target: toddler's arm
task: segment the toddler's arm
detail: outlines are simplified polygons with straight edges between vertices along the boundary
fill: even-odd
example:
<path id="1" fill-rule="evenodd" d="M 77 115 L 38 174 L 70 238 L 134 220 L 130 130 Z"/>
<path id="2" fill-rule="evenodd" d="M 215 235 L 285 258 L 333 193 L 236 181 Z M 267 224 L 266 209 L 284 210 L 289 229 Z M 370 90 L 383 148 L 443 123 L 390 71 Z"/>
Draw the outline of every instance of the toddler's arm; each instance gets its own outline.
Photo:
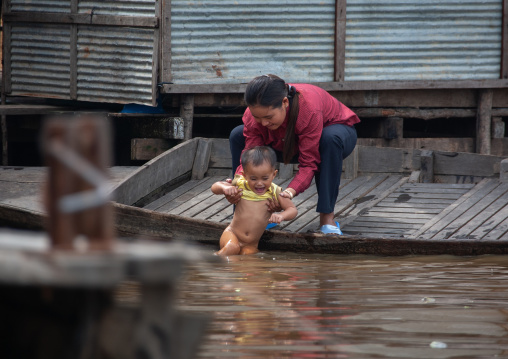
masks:
<path id="1" fill-rule="evenodd" d="M 297 216 L 298 212 L 293 202 L 288 198 L 282 197 L 279 195 L 278 199 L 283 211 L 279 213 L 272 213 L 271 218 L 270 216 L 269 222 L 274 223 L 279 223 L 283 221 L 287 221 L 293 219 Z"/>
<path id="2" fill-rule="evenodd" d="M 237 194 L 239 190 L 238 187 L 234 186 L 230 183 L 222 181 L 217 181 L 219 182 L 215 182 L 212 186 L 211 191 L 215 194 L 221 195 L 219 194 L 227 195 L 233 195 Z"/>

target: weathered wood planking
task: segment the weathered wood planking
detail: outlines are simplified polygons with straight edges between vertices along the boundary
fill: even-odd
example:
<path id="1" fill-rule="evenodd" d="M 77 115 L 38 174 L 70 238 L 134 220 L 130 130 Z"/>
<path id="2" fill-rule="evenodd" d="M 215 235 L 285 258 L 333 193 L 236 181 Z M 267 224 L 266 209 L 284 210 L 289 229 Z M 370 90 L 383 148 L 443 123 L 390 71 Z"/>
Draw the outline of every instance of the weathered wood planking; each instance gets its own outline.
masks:
<path id="1" fill-rule="evenodd" d="M 353 234 L 368 234 L 374 236 L 381 234 L 385 235 L 394 235 L 403 236 L 408 235 L 417 230 L 423 225 L 441 212 L 469 189 L 473 185 L 437 184 L 435 187 L 427 183 L 409 183 L 401 185 L 401 187 L 389 194 L 375 206 L 364 212 L 355 221 L 344 227 L 343 232 Z M 435 203 L 428 203 L 429 200 Z"/>
<path id="2" fill-rule="evenodd" d="M 499 182 L 495 179 L 485 179 L 478 184 L 458 199 L 437 216 L 424 225 L 421 229 L 412 234 L 410 238 L 416 238 L 431 239 L 436 234 L 449 225 L 454 220 L 458 217 L 497 186 Z"/>

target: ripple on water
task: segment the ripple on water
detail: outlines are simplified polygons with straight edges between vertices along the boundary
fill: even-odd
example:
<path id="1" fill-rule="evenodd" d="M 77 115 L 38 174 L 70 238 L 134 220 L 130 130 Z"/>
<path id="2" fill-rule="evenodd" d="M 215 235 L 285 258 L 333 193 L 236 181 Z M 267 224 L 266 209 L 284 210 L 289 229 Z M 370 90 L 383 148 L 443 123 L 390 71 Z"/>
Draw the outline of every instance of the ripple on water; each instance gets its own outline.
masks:
<path id="1" fill-rule="evenodd" d="M 458 358 L 490 358 L 508 355 L 508 304 L 506 299 L 508 272 L 508 256 L 459 257 L 447 256 L 389 257 L 352 256 L 282 253 L 260 253 L 252 256 L 229 257 L 229 261 L 216 265 L 197 263 L 192 265 L 180 287 L 178 305 L 181 310 L 214 315 L 205 338 L 200 347 L 199 358 Z"/>

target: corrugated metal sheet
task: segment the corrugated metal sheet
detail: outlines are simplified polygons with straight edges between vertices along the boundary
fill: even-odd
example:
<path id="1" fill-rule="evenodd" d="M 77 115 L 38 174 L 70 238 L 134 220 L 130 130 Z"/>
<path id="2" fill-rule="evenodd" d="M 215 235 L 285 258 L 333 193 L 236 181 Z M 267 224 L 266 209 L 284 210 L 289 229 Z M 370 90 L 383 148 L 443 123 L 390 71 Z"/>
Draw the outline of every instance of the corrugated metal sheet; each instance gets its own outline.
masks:
<path id="1" fill-rule="evenodd" d="M 11 73 L 12 95 L 40 96 L 65 99 L 69 98 L 70 74 L 70 27 L 67 25 L 19 24 L 12 25 L 11 40 Z"/>
<path id="2" fill-rule="evenodd" d="M 147 29 L 89 26 L 78 26 L 78 100 L 89 101 L 125 103 L 131 102 L 151 104 L 152 96 L 152 66 L 154 35 L 154 29 Z"/>
<path id="3" fill-rule="evenodd" d="M 104 1 L 96 0 L 88 1 L 80 0 L 78 3 L 78 13 L 90 13 L 92 12 L 97 15 L 112 15 L 145 17 L 153 17 L 155 13 L 155 0 L 121 0 L 123 1 L 115 0 Z"/>
<path id="4" fill-rule="evenodd" d="M 70 12 L 70 0 L 38 0 L 34 1 L 20 0 L 10 0 L 11 6 L 10 11 L 34 11 L 57 12 Z"/>
<path id="5" fill-rule="evenodd" d="M 502 0 L 473 1 L 469 0 L 348 0 L 347 4 L 345 81 L 366 80 L 448 80 L 471 79 L 497 79 L 500 75 Z"/>
<path id="6" fill-rule="evenodd" d="M 335 0 L 281 0 L 277 1 L 261 0 L 236 1 L 232 0 L 172 0 L 171 11 L 171 33 L 172 79 L 175 84 L 220 84 L 249 82 L 255 76 L 265 73 L 276 73 L 287 81 L 303 82 L 312 81 L 333 81 L 334 59 Z"/>

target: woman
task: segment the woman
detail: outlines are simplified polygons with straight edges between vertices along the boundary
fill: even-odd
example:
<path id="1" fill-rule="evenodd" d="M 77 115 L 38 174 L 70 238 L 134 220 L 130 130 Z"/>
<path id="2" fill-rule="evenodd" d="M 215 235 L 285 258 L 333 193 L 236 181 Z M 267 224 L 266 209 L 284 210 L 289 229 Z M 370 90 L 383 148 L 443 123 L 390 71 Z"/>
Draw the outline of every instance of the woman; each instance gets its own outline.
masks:
<path id="1" fill-rule="evenodd" d="M 318 194 L 318 200 L 316 211 L 320 213 L 320 230 L 324 233 L 342 234 L 338 222 L 334 222 L 334 208 L 338 195 L 343 161 L 354 149 L 357 139 L 356 131 L 354 125 L 360 121 L 357 115 L 323 89 L 309 84 L 286 84 L 284 80 L 274 75 L 263 75 L 253 79 L 247 86 L 245 94 L 245 101 L 248 107 L 243 116 L 243 124 L 233 129 L 230 136 L 230 146 L 232 157 L 232 167 L 237 173 L 241 173 L 240 157 L 243 150 L 258 146 L 271 146 L 277 153 L 278 161 L 287 163 L 299 163 L 299 170 L 282 195 L 291 199 L 306 190 L 314 177 Z M 229 202 L 238 203 L 240 196 L 226 196 Z"/>

